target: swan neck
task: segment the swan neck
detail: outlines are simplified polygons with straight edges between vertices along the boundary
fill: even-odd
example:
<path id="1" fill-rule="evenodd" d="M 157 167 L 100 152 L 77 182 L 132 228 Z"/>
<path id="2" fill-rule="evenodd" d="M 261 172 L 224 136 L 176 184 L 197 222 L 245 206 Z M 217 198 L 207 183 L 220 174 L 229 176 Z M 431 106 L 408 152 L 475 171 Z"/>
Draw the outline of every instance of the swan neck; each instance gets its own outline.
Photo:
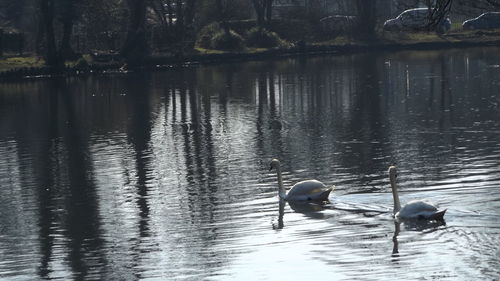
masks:
<path id="1" fill-rule="evenodd" d="M 401 208 L 398 192 L 396 184 L 395 177 L 393 176 L 390 177 L 390 182 L 392 190 L 393 197 L 394 203 L 394 207 L 393 212 L 394 216 L 397 212 L 399 212 Z"/>
<path id="2" fill-rule="evenodd" d="M 279 192 L 279 196 L 281 199 L 285 199 L 286 197 L 286 192 L 283 183 L 281 171 L 280 166 L 279 166 L 276 168 L 277 172 L 277 177 L 279 189 L 278 192 Z"/>

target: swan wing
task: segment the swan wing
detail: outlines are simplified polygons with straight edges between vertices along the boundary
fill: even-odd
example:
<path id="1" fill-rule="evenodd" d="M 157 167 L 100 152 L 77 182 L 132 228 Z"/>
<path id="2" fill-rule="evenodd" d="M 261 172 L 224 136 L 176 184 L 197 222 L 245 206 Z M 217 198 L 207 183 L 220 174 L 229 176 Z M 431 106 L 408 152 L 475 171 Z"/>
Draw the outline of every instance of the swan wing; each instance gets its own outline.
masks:
<path id="1" fill-rule="evenodd" d="M 402 209 L 395 215 L 398 217 L 404 219 L 435 219 L 443 216 L 446 210 L 442 211 L 438 211 L 437 207 L 431 203 L 425 201 L 417 200 L 408 202 L 404 207 L 403 205 Z"/>
<path id="2" fill-rule="evenodd" d="M 327 187 L 319 181 L 315 180 L 305 180 L 295 184 L 288 193 L 286 197 L 287 200 L 295 200 L 299 201 L 306 200 L 327 200 L 329 193 L 334 189 L 330 187 Z"/>

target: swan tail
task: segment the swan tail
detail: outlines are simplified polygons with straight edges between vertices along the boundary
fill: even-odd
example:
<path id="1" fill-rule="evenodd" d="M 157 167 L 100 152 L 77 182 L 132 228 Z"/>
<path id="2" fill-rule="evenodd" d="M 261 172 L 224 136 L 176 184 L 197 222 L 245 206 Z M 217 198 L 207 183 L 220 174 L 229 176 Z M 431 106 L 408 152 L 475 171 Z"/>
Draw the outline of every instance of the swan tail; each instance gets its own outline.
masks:
<path id="1" fill-rule="evenodd" d="M 433 214 L 428 218 L 431 219 L 439 221 L 443 221 L 444 220 L 444 216 L 447 210 L 448 209 L 444 209 L 444 210 L 439 211 Z"/>
<path id="2" fill-rule="evenodd" d="M 324 201 L 328 200 L 329 195 L 330 193 L 333 189 L 333 187 L 329 187 L 331 188 L 328 188 L 322 192 L 321 193 L 318 197 L 320 200 L 326 200 Z"/>

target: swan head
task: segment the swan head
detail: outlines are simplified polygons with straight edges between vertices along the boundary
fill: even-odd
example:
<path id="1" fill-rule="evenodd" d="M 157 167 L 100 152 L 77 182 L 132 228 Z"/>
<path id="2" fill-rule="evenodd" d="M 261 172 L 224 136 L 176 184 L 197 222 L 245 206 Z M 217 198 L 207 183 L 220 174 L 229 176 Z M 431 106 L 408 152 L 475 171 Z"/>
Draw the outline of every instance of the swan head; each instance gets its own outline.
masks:
<path id="1" fill-rule="evenodd" d="M 388 170 L 390 178 L 391 179 L 396 179 L 397 177 L 397 169 L 395 165 L 391 165 Z"/>
<path id="2" fill-rule="evenodd" d="M 278 169 L 280 165 L 280 161 L 277 159 L 272 159 L 270 163 L 270 169 L 269 169 L 270 171 L 274 169 Z"/>

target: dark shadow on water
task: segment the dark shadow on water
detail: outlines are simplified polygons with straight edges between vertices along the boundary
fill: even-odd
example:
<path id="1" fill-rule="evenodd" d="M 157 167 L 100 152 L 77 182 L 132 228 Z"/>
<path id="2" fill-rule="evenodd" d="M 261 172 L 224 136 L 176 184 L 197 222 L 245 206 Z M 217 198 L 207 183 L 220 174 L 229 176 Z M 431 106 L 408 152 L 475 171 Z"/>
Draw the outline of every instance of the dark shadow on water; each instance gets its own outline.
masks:
<path id="1" fill-rule="evenodd" d="M 96 186 L 93 176 L 93 167 L 89 147 L 88 132 L 79 118 L 74 97 L 78 92 L 71 80 L 56 79 L 51 81 L 52 91 L 56 93 L 60 100 L 59 109 L 55 111 L 59 118 L 63 118 L 65 125 L 59 128 L 65 148 L 53 152 L 55 157 L 60 157 L 67 170 L 67 182 L 63 185 L 68 188 L 63 194 L 58 194 L 65 197 L 65 209 L 67 213 L 63 223 L 65 227 L 69 253 L 68 260 L 74 280 L 86 280 L 91 274 L 96 277 L 96 265 L 102 266 L 107 264 L 103 251 L 103 242 L 98 200 L 96 192 Z M 42 278 L 45 274 L 47 260 L 50 260 L 51 250 L 51 238 L 44 238 L 42 243 L 44 251 L 40 272 Z M 43 225 L 50 225 L 49 221 L 43 221 Z M 67 155 L 57 155 L 63 150 Z M 43 216 L 42 220 L 52 220 Z M 50 232 L 41 228 L 43 233 Z M 55 132 L 53 127 L 51 135 Z M 44 211 L 44 216 L 49 214 Z M 52 100 L 52 106 L 56 101 Z"/>
<path id="2" fill-rule="evenodd" d="M 54 160 L 60 158 L 55 156 L 61 144 L 59 136 L 59 122 L 58 117 L 59 109 L 58 102 L 59 92 L 51 92 L 48 100 L 47 129 L 47 138 L 42 144 L 41 152 L 38 158 L 40 165 L 34 168 L 38 171 L 38 180 L 41 186 L 37 189 L 39 206 L 39 236 L 41 251 L 41 259 L 38 268 L 38 276 L 44 279 L 48 279 L 52 271 L 50 268 L 50 262 L 52 258 L 54 241 L 53 225 L 56 223 L 54 211 L 54 198 L 56 195 L 55 180 L 52 174 L 60 172 Z M 19 145 L 23 143 L 18 141 Z M 25 168 L 25 165 L 20 166 Z"/>
<path id="3" fill-rule="evenodd" d="M 187 260 L 209 259 L 214 260 L 213 268 L 203 270 L 213 270 L 222 263 L 225 257 L 221 256 L 213 247 L 217 242 L 220 231 L 218 227 L 214 226 L 218 219 L 230 215 L 222 213 L 215 214 L 221 195 L 217 160 L 216 149 L 214 145 L 214 132 L 218 127 L 214 128 L 212 124 L 212 109 L 210 95 L 205 89 L 196 89 L 198 81 L 193 69 L 182 69 L 175 72 L 176 81 L 187 81 L 182 83 L 173 83 L 166 85 L 169 89 L 173 118 L 176 114 L 180 114 L 180 118 L 174 120 L 182 126 L 173 126 L 172 134 L 179 139 L 179 147 L 183 152 L 179 162 L 183 168 L 182 175 L 187 183 L 181 187 L 186 197 L 182 198 L 185 203 L 185 221 L 180 223 L 184 223 L 190 227 L 195 226 L 196 231 L 192 232 L 182 245 L 186 250 L 183 254 Z M 231 82 L 227 81 L 227 86 L 223 90 L 227 96 L 231 95 Z M 224 97 L 224 102 L 220 106 L 226 110 L 228 100 Z M 224 115 L 222 123 L 227 121 Z"/>
<path id="4" fill-rule="evenodd" d="M 393 247 L 391 256 L 392 258 L 392 262 L 399 262 L 400 253 L 399 252 L 399 246 L 398 237 L 401 231 L 401 224 L 403 224 L 405 230 L 409 231 L 432 232 L 438 230 L 441 226 L 445 226 L 446 222 L 443 220 L 407 220 L 402 222 L 395 220 L 394 223 L 394 231 L 392 239 L 393 243 Z"/>
<path id="5" fill-rule="evenodd" d="M 386 165 L 387 157 L 390 157 L 390 148 L 387 141 L 388 135 L 387 126 L 388 122 L 388 118 L 380 85 L 381 77 L 381 72 L 379 68 L 380 63 L 380 59 L 373 55 L 367 54 L 368 55 L 353 56 L 352 65 L 354 72 L 352 79 L 355 83 L 355 87 L 350 95 L 352 101 L 352 105 L 349 109 L 349 115 L 343 128 L 351 134 L 341 135 L 339 147 L 341 153 L 339 155 L 342 166 L 353 167 L 362 175 L 371 173 L 374 167 Z M 369 185 L 369 179 L 360 178 L 362 185 Z"/>
<path id="6" fill-rule="evenodd" d="M 324 218 L 324 214 L 320 212 L 324 210 L 325 210 L 325 206 L 328 202 L 290 202 L 292 201 L 288 202 L 291 209 L 298 213 L 301 213 L 307 216 L 312 218 L 319 219 Z"/>
<path id="7" fill-rule="evenodd" d="M 259 155 L 272 155 L 276 158 L 281 159 L 285 158 L 284 144 L 281 133 L 282 126 L 282 122 L 280 117 L 280 113 L 278 109 L 277 99 L 279 94 L 275 90 L 275 83 L 276 75 L 272 68 L 267 72 L 260 72 L 256 80 L 257 97 L 258 102 L 257 107 L 256 134 L 256 146 Z"/>
<path id="8" fill-rule="evenodd" d="M 187 70 L 180 70 L 175 74 L 180 76 L 180 80 L 186 80 L 190 82 L 186 83 L 174 84 L 172 93 L 178 92 L 180 103 L 180 113 L 181 119 L 178 121 L 182 124 L 189 124 L 189 126 L 181 126 L 180 134 L 183 140 L 182 144 L 185 156 L 186 175 L 187 187 L 189 196 L 188 201 L 188 207 L 192 215 L 193 223 L 195 222 L 195 214 L 201 210 L 202 215 L 209 219 L 213 223 L 213 211 L 217 204 L 218 187 L 215 181 L 217 177 L 217 165 L 214 154 L 212 116 L 210 97 L 208 94 L 200 94 L 195 88 L 196 82 L 195 75 Z M 175 97 L 173 97 L 173 103 L 175 103 Z"/>
<path id="9" fill-rule="evenodd" d="M 127 131 L 127 140 L 134 149 L 136 176 L 136 188 L 137 196 L 136 202 L 139 215 L 137 224 L 139 236 L 131 247 L 134 252 L 133 257 L 134 268 L 141 266 L 141 259 L 145 246 L 142 245 L 146 239 L 152 235 L 150 228 L 150 202 L 149 202 L 151 186 L 147 186 L 153 179 L 152 173 L 153 167 L 150 143 L 151 139 L 152 123 L 151 116 L 152 106 L 150 102 L 150 81 L 151 77 L 147 74 L 138 74 L 134 78 L 126 81 L 125 86 L 129 94 L 127 96 L 127 105 L 129 112 L 129 119 Z M 142 278 L 140 271 L 135 270 L 134 273 L 135 278 L 140 279 Z"/>
<path id="10" fill-rule="evenodd" d="M 393 243 L 392 255 L 390 255 L 394 258 L 399 258 L 399 244 L 397 238 L 400 232 L 400 222 L 394 221 L 394 231 L 392 239 Z M 393 261 L 395 261 L 394 259 Z"/>
<path id="11" fill-rule="evenodd" d="M 15 133 L 12 137 L 16 144 L 16 156 L 18 163 L 6 163 L 8 170 L 19 169 L 19 184 L 24 192 L 33 189 L 32 194 L 34 198 L 27 198 L 32 205 L 28 206 L 35 211 L 31 213 L 34 217 L 29 219 L 37 222 L 37 238 L 40 249 L 29 249 L 34 255 L 38 254 L 39 263 L 35 265 L 37 276 L 42 279 L 49 279 L 52 272 L 51 263 L 53 259 L 56 227 L 61 223 L 55 214 L 55 204 L 56 198 L 62 196 L 59 192 L 56 183 L 59 179 L 53 176 L 60 171 L 58 163 L 61 159 L 58 151 L 62 141 L 59 134 L 59 106 L 58 101 L 59 93 L 53 90 L 43 99 L 37 100 L 34 104 L 24 95 L 23 91 L 30 90 L 33 96 L 37 96 L 38 92 L 27 85 L 25 89 L 22 85 L 16 85 L 20 90 L 14 90 L 15 98 L 11 101 L 8 96 L 2 94 L 12 92 L 12 88 L 3 85 L 0 100 L 0 116 L 9 113 L 8 118 L 0 119 L 0 134 L 4 132 L 4 126 L 14 128 Z M 0 223 L 1 237 L 7 229 L 11 227 L 9 217 L 21 215 L 8 212 L 15 212 L 20 209 L 9 210 L 9 206 L 1 206 L 7 215 L 2 217 Z M 7 191 L 8 196 L 2 192 L 0 196 L 20 205 L 24 203 L 11 198 L 10 186 L 2 186 L 1 191 Z M 20 243 L 13 239 L 13 246 Z M 11 247 L 7 242 L 1 246 Z M 0 261 L 3 262 L 4 256 L 0 256 Z M 23 100 L 22 104 L 17 99 Z"/>
<path id="12" fill-rule="evenodd" d="M 315 219 L 324 219 L 324 214 L 320 211 L 326 210 L 325 206 L 329 202 L 298 202 L 290 201 L 288 202 L 282 199 L 279 199 L 279 206 L 278 219 L 277 223 L 273 221 L 272 228 L 275 229 L 280 229 L 284 228 L 284 212 L 286 204 L 288 203 L 291 209 L 295 212 L 304 214 L 307 217 Z"/>

